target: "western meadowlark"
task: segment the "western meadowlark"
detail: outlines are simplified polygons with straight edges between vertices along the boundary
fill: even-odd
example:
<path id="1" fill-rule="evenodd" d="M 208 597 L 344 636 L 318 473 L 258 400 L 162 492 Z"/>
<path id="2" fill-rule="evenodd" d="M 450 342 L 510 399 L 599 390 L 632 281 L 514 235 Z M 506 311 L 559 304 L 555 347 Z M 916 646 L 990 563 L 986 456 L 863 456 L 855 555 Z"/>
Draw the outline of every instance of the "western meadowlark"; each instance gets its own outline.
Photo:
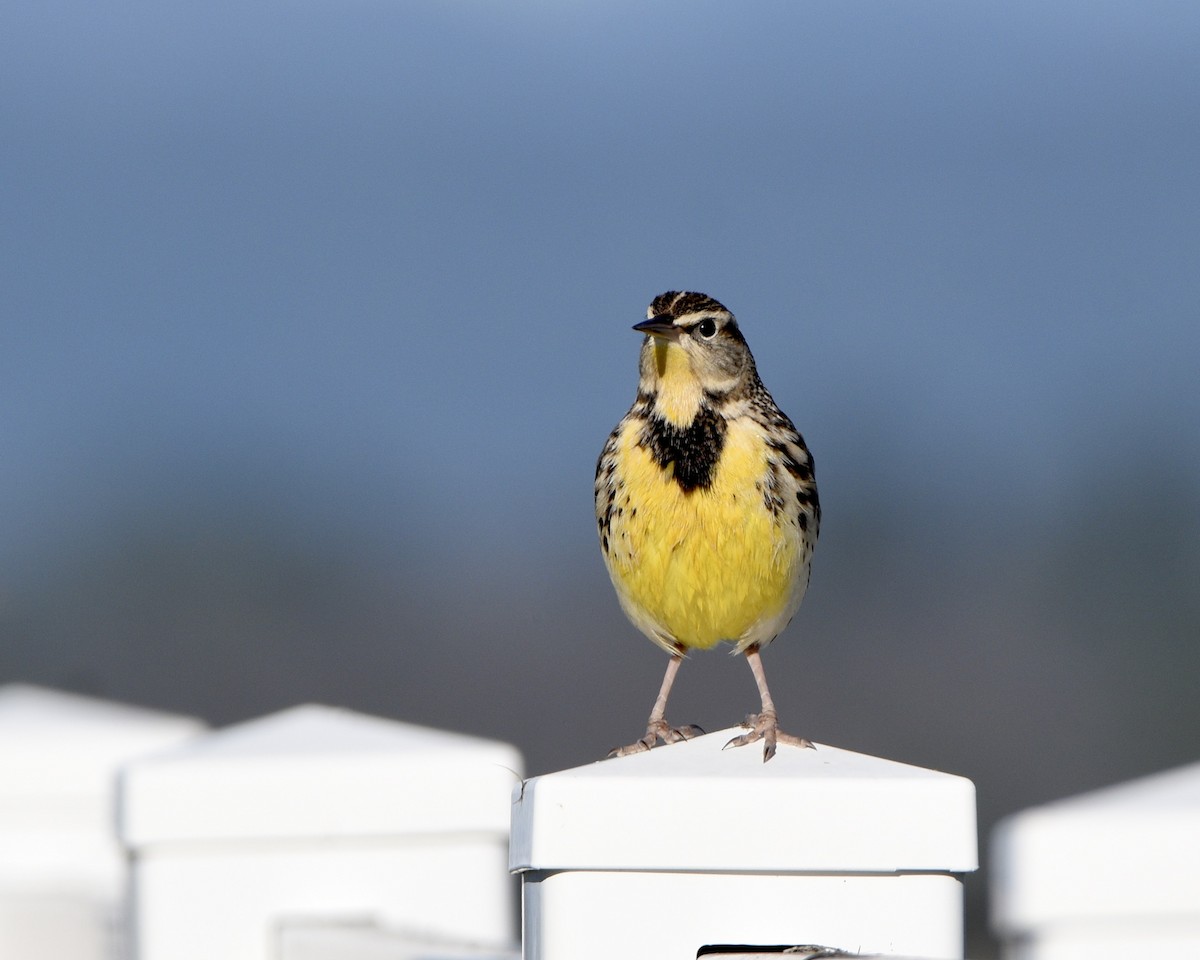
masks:
<path id="1" fill-rule="evenodd" d="M 718 301 L 696 292 L 667 292 L 656 298 L 634 330 L 646 335 L 641 348 L 638 391 L 633 405 L 608 438 L 597 464 L 595 487 L 596 517 L 603 556 L 622 608 L 632 623 L 671 656 L 643 738 L 611 753 L 612 757 L 651 749 L 659 739 L 669 744 L 701 733 L 697 727 L 671 727 L 664 718 L 668 696 L 685 652 L 727 642 L 746 656 L 761 695 L 761 711 L 742 722 L 748 732 L 729 741 L 728 747 L 764 740 L 764 763 L 775 754 L 777 741 L 808 748 L 810 741 L 781 732 L 759 653 L 791 620 L 805 593 L 821 517 L 812 458 L 800 434 L 762 385 L 750 350 L 733 315 Z"/>

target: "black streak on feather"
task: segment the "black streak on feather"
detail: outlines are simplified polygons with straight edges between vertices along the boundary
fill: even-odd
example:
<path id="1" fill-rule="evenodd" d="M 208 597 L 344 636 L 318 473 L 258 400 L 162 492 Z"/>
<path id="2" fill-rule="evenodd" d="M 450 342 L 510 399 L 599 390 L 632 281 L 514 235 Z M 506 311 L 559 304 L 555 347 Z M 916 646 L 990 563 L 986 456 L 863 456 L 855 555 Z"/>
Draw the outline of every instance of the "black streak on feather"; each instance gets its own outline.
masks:
<path id="1" fill-rule="evenodd" d="M 658 417 L 651 418 L 641 432 L 639 445 L 647 449 L 659 467 L 666 469 L 673 464 L 673 478 L 686 494 L 696 489 L 707 489 L 711 484 L 724 442 L 726 430 L 725 420 L 710 408 L 703 407 L 687 427 L 677 427 Z"/>

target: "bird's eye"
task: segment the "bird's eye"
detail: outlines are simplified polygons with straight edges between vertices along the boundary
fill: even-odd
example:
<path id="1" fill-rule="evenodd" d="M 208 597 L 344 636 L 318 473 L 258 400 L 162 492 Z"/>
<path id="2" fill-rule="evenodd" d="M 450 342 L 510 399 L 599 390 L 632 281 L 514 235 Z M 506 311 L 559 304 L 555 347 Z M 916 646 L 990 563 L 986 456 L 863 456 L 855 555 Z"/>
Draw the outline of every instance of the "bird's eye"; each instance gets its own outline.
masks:
<path id="1" fill-rule="evenodd" d="M 705 318 L 697 325 L 696 330 L 703 339 L 711 339 L 716 333 L 717 329 L 716 322 L 711 318 Z"/>

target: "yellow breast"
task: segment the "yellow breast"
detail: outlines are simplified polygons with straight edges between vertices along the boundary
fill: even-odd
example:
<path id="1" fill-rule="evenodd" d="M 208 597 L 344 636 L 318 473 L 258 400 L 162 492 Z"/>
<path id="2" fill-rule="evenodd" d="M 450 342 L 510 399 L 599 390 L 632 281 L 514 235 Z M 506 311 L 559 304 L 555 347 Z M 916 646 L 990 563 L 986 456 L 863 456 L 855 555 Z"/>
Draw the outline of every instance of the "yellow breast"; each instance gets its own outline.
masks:
<path id="1" fill-rule="evenodd" d="M 784 627 L 797 607 L 807 579 L 802 566 L 807 561 L 798 527 L 771 514 L 764 502 L 760 485 L 766 472 L 766 447 L 759 425 L 737 419 L 729 424 L 720 460 L 710 487 L 685 493 L 672 478 L 672 470 L 659 467 L 648 452 L 637 445 L 640 423 L 627 421 L 617 439 L 618 496 L 604 558 L 625 612 L 647 635 L 668 648 L 674 643 L 705 649 L 725 640 L 743 647 L 770 639 Z"/>

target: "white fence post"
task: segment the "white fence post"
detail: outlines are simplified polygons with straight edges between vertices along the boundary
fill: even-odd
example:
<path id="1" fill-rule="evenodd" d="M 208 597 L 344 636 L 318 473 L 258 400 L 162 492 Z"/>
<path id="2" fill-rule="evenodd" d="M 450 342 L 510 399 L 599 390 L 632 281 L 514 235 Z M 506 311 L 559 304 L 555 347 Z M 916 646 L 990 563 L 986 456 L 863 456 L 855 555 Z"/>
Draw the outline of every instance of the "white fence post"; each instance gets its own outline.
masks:
<path id="1" fill-rule="evenodd" d="M 0 956 L 7 960 L 111 960 L 121 954 L 120 903 L 124 890 L 124 857 L 114 837 L 114 780 L 118 766 L 130 758 L 186 740 L 203 730 L 201 721 L 33 686 L 14 684 L 0 687 Z"/>
<path id="2" fill-rule="evenodd" d="M 1200 762 L 1173 770 L 1024 811 L 1000 823 L 993 834 L 992 923 L 1005 945 L 1005 955 L 1014 960 L 1080 960 L 1098 957 L 1200 958 Z"/>
<path id="3" fill-rule="evenodd" d="M 820 745 L 815 751 L 785 747 L 766 765 L 757 746 L 721 751 L 737 728 L 674 745 L 531 779 L 515 792 L 510 868 L 522 874 L 524 960 L 629 960 L 695 957 L 702 947 L 721 945 L 769 946 L 816 944 L 852 951 L 954 959 L 962 956 L 962 890 L 957 874 L 977 867 L 974 786 L 966 779 Z"/>
<path id="4" fill-rule="evenodd" d="M 132 859 L 135 957 L 140 960 L 269 960 L 280 957 L 280 937 L 289 924 L 367 924 L 446 940 L 512 943 L 513 885 L 505 870 L 510 792 L 520 775 L 521 756 L 510 746 L 317 705 L 305 705 L 219 731 L 174 751 L 127 766 L 123 774 L 120 830 Z"/>

